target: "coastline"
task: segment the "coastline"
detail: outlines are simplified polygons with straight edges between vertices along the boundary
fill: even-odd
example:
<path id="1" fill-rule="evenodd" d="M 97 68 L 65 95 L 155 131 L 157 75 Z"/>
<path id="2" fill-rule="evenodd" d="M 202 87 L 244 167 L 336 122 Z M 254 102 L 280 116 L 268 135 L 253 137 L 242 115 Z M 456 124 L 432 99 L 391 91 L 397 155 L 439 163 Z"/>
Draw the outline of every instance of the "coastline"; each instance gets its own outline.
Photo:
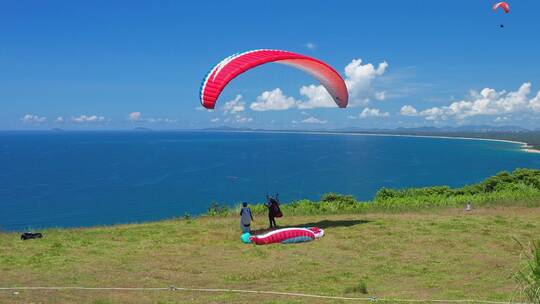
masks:
<path id="1" fill-rule="evenodd" d="M 226 130 L 218 132 L 245 133 L 259 133 L 282 134 L 306 134 L 329 135 L 338 135 L 361 136 L 369 136 L 392 137 L 401 137 L 424 138 L 446 139 L 465 140 L 487 141 L 508 143 L 520 145 L 520 151 L 528 153 L 540 153 L 540 149 L 536 149 L 532 146 L 525 142 L 501 139 L 497 139 L 477 137 L 468 137 L 450 136 L 424 135 L 402 134 L 376 133 L 348 132 L 340 132 L 330 131 L 326 132 L 322 131 L 290 131 L 268 130 Z"/>
<path id="2" fill-rule="evenodd" d="M 404 137 L 429 138 L 442 139 L 470 140 L 485 141 L 500 142 L 516 144 L 521 146 L 519 150 L 528 153 L 540 153 L 540 148 L 535 148 L 527 142 L 511 140 L 480 137 L 467 137 L 459 136 L 437 135 L 401 134 L 389 133 L 367 133 L 351 131 L 315 131 L 301 130 L 297 131 L 291 130 L 259 130 L 233 129 L 229 130 L 223 129 L 181 129 L 179 130 L 148 130 L 154 132 L 211 132 L 234 133 L 250 133 L 291 134 L 306 134 L 329 135 L 369 136 Z M 131 132 L 134 130 L 61 130 L 64 132 Z M 48 132 L 51 130 L 0 130 L 0 133 L 5 132 L 24 132 Z M 51 131 L 57 133 L 59 132 L 53 131 Z"/>
<path id="3" fill-rule="evenodd" d="M 540 153 L 540 150 L 536 149 L 533 148 L 533 147 L 526 143 L 525 143 L 521 146 L 521 150 L 525 152 L 532 153 Z"/>

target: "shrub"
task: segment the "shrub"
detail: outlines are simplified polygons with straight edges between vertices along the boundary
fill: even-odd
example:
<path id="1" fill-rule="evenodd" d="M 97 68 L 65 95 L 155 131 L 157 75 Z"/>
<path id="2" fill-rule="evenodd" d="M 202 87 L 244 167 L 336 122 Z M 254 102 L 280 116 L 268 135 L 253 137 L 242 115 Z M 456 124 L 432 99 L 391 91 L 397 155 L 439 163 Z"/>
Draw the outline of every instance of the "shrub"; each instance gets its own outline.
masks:
<path id="1" fill-rule="evenodd" d="M 321 201 L 324 202 L 344 203 L 347 204 L 353 204 L 357 202 L 354 197 L 355 196 L 349 195 L 343 195 L 335 193 L 326 193 L 321 197 Z"/>
<path id="2" fill-rule="evenodd" d="M 351 287 L 349 287 L 345 289 L 345 293 L 355 293 L 368 294 L 367 284 L 363 281 L 360 281 L 359 283 Z"/>
<path id="3" fill-rule="evenodd" d="M 375 197 L 375 201 L 383 201 L 399 197 L 402 197 L 402 193 L 401 195 L 400 191 L 386 188 L 382 188 L 376 193 Z"/>
<path id="4" fill-rule="evenodd" d="M 229 213 L 229 207 L 225 205 L 220 205 L 220 204 L 216 202 L 212 202 L 208 210 L 207 214 L 210 216 L 215 216 L 228 215 Z"/>
<path id="5" fill-rule="evenodd" d="M 373 201 L 369 202 L 359 202 L 351 195 L 343 195 L 335 193 L 325 193 L 318 202 L 307 200 L 301 200 L 280 205 L 284 215 L 303 215 L 341 213 L 360 213 L 370 211 L 397 212 L 430 208 L 463 207 L 469 202 L 476 206 L 497 205 L 514 205 L 518 204 L 532 207 L 540 205 L 540 170 L 524 169 L 516 169 L 513 173 L 502 172 L 479 183 L 458 188 L 451 188 L 447 186 L 440 186 L 403 189 L 393 189 L 383 188 L 377 192 Z M 231 207 L 213 203 L 208 210 L 208 215 L 212 216 L 238 214 L 241 206 Z M 249 204 L 254 214 L 263 214 L 267 212 L 265 204 Z"/>
<path id="6" fill-rule="evenodd" d="M 532 245 L 531 251 L 526 255 L 528 259 L 524 264 L 522 268 L 516 275 L 516 277 L 521 288 L 520 291 L 528 300 L 534 303 L 540 303 L 540 240 L 536 240 Z"/>

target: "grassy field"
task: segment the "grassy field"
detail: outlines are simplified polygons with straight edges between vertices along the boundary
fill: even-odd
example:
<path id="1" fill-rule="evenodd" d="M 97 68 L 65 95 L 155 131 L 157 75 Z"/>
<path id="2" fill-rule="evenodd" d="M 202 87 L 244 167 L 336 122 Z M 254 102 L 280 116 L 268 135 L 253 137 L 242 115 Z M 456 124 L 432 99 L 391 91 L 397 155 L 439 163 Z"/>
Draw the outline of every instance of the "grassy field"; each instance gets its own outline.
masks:
<path id="1" fill-rule="evenodd" d="M 452 209 L 395 213 L 377 213 L 350 215 L 329 215 L 291 216 L 282 218 L 277 224 L 296 226 L 318 226 L 326 229 L 326 237 L 313 242 L 293 245 L 254 246 L 239 242 L 239 221 L 237 217 L 209 217 L 97 228 L 45 230 L 43 239 L 20 241 L 15 233 L 0 233 L 0 286 L 169 287 L 227 288 L 280 291 L 358 297 L 421 299 L 472 299 L 509 300 L 515 297 L 517 284 L 513 276 L 519 267 L 523 250 L 517 241 L 526 244 L 540 235 L 540 208 L 514 207 L 493 207 L 466 212 L 460 209 Z M 228 303 L 341 303 L 337 300 L 307 299 L 270 295 L 173 291 L 21 291 L 17 294 L 12 291 L 0 291 L 0 303 Z M 257 217 L 254 228 L 262 228 L 267 225 L 265 217 Z"/>

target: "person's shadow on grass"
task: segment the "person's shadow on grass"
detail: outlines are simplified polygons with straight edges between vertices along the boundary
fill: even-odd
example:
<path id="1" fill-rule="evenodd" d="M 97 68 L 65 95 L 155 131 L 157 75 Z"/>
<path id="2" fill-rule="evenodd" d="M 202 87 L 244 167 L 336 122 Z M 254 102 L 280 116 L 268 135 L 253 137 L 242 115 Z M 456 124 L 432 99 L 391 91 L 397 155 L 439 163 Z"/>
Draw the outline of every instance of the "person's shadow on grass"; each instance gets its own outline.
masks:
<path id="1" fill-rule="evenodd" d="M 252 230 L 250 234 L 261 234 L 269 232 L 273 230 L 285 228 L 302 227 L 317 227 L 322 229 L 342 227 L 349 227 L 367 223 L 372 222 L 367 220 L 321 220 L 323 221 L 305 223 L 301 223 L 293 225 L 282 226 L 272 229 L 267 228 L 263 229 Z"/>

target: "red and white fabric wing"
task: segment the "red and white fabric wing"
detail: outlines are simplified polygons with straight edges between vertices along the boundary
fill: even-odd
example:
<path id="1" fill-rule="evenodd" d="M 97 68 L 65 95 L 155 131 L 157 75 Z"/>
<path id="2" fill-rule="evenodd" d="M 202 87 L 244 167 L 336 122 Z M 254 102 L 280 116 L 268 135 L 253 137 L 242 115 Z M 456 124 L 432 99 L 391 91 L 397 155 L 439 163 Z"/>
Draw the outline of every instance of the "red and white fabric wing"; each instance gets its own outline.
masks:
<path id="1" fill-rule="evenodd" d="M 503 9 L 505 13 L 509 13 L 510 12 L 510 8 L 508 3 L 506 2 L 498 2 L 493 6 L 493 10 L 495 11 L 499 9 L 499 8 Z"/>
<path id="2" fill-rule="evenodd" d="M 329 65 L 317 59 L 302 55 L 286 51 L 278 50 L 263 50 L 250 51 L 233 55 L 226 58 L 212 68 L 201 84 L 200 95 L 200 101 L 203 106 L 208 109 L 213 109 L 220 94 L 230 81 L 239 75 L 253 68 L 266 63 L 274 62 L 291 66 L 304 71 L 316 78 L 325 88 L 338 106 L 344 109 L 348 103 L 348 92 L 344 81 L 340 75 Z"/>

